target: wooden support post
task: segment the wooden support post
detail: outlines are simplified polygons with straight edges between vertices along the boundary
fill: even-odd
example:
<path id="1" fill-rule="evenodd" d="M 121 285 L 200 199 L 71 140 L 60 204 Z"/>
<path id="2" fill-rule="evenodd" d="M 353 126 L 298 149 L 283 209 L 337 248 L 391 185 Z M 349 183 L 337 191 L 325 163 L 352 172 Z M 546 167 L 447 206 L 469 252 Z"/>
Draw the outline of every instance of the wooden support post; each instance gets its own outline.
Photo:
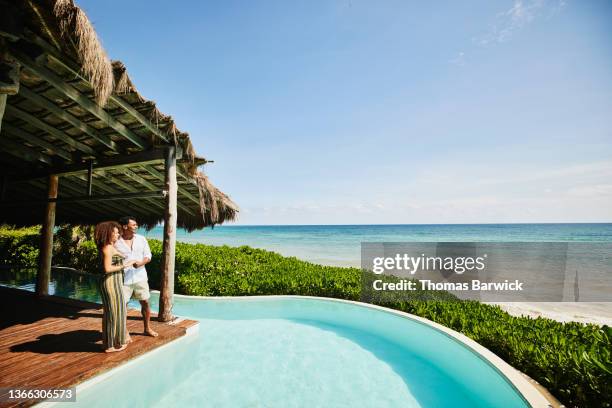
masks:
<path id="1" fill-rule="evenodd" d="M 87 180 L 87 196 L 91 196 L 92 194 L 92 189 L 93 169 L 93 161 L 91 160 L 89 160 L 89 164 Z"/>
<path id="2" fill-rule="evenodd" d="M 165 188 L 167 192 L 164 219 L 164 228 L 163 247 L 161 267 L 160 295 L 158 320 L 165 322 L 172 320 L 172 307 L 174 287 L 174 279 L 177 217 L 177 195 L 178 191 L 176 161 L 176 152 L 174 147 L 168 147 L 167 154 L 165 160 Z"/>
<path id="3" fill-rule="evenodd" d="M 0 129 L 1 131 L 2 121 L 6 106 L 7 96 L 6 94 L 0 94 Z"/>
<path id="4" fill-rule="evenodd" d="M 36 286 L 36 294 L 40 296 L 48 295 L 48 289 L 50 281 L 51 266 L 52 262 L 53 234 L 55 225 L 56 203 L 54 202 L 47 203 L 45 215 L 41 232 L 41 243 L 39 259 L 39 267 Z M 53 199 L 57 198 L 58 188 L 58 175 L 50 175 L 48 179 L 48 198 Z"/>

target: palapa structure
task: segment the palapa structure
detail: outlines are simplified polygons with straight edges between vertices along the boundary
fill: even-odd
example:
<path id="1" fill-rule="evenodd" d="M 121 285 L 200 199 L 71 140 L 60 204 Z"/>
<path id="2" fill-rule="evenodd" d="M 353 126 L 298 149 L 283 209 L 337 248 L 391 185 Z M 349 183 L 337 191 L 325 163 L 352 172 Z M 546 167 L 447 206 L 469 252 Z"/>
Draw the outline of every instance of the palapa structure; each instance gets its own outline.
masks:
<path id="1" fill-rule="evenodd" d="M 177 226 L 191 231 L 235 219 L 238 209 L 229 197 L 216 188 L 197 167 L 208 162 L 196 154 L 188 135 L 177 128 L 172 118 L 160 112 L 154 102 L 146 100 L 138 93 L 123 64 L 109 59 L 85 13 L 70 0 L 0 0 L 0 222 L 18 225 L 43 225 L 38 293 L 46 294 L 50 274 L 53 227 L 59 223 L 91 224 L 133 213 L 145 227 L 152 227 L 164 220 L 164 249 L 159 318 L 170 319 L 174 274 L 174 252 Z"/>

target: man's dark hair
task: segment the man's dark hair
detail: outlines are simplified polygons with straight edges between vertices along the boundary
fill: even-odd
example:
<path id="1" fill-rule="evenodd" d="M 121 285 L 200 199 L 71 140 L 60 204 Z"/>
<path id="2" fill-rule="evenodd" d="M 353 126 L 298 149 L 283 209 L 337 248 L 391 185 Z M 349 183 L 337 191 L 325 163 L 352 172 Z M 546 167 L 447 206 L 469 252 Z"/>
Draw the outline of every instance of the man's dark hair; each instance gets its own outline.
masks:
<path id="1" fill-rule="evenodd" d="M 134 216 L 128 215 L 129 216 L 124 216 L 119 219 L 119 224 L 123 226 L 124 226 L 128 225 L 130 220 L 137 222 L 136 218 Z"/>

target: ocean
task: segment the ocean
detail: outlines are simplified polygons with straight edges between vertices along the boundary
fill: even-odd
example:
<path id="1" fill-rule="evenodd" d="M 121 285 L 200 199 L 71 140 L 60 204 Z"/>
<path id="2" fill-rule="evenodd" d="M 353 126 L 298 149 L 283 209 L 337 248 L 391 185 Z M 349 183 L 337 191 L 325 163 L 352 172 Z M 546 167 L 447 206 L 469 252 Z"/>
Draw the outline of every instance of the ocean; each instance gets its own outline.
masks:
<path id="1" fill-rule="evenodd" d="M 215 245 L 240 246 L 244 245 L 273 251 L 286 256 L 292 256 L 319 264 L 339 266 L 361 266 L 361 242 L 612 242 L 612 223 L 601 223 L 597 224 L 478 224 L 384 225 L 293 225 L 271 226 L 219 226 L 189 233 L 180 229 L 177 234 L 177 241 Z M 150 238 L 162 239 L 163 227 L 157 227 L 147 232 L 140 231 Z"/>

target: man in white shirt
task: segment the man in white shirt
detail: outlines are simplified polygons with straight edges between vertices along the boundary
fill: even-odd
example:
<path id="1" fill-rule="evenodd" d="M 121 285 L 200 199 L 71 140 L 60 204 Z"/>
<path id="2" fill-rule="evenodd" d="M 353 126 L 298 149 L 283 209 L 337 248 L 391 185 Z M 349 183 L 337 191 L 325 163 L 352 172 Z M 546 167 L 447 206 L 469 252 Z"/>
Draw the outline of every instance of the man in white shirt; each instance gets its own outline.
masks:
<path id="1" fill-rule="evenodd" d="M 129 216 L 124 216 L 119 221 L 122 227 L 121 236 L 115 243 L 115 248 L 128 260 L 134 260 L 138 261 L 132 266 L 124 269 L 125 275 L 123 289 L 126 303 L 133 297 L 141 303 L 141 310 L 143 317 L 145 334 L 154 337 L 159 334 L 150 328 L 150 306 L 148 301 L 150 297 L 147 272 L 144 266 L 151 261 L 152 255 L 147 241 L 145 237 L 136 233 L 138 226 L 135 217 Z"/>

